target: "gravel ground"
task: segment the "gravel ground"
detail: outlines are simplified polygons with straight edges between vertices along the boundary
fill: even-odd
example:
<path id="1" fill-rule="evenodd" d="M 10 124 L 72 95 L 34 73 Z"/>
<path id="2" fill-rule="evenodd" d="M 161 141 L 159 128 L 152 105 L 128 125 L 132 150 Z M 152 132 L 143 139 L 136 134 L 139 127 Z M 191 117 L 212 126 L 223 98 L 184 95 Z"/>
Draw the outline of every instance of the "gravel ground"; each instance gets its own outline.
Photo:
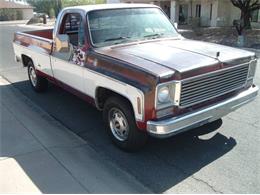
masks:
<path id="1" fill-rule="evenodd" d="M 191 29 L 188 27 L 181 27 L 181 25 L 179 30 L 182 35 L 186 38 L 205 41 L 210 42 L 217 43 L 230 46 L 236 47 L 237 45 L 237 34 L 236 29 L 231 27 L 221 28 L 203 28 Z M 260 29 L 253 29 L 251 30 L 246 30 L 245 32 L 246 38 L 245 43 L 245 47 L 249 48 L 260 49 Z"/>

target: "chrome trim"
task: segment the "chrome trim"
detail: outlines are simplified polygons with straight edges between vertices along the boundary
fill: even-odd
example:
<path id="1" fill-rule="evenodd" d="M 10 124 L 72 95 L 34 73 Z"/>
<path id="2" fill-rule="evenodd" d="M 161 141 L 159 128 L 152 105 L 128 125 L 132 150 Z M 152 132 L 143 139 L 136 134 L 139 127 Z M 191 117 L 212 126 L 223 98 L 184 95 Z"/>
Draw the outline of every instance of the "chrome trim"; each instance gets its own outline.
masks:
<path id="1" fill-rule="evenodd" d="M 16 32 L 16 35 L 22 35 L 23 36 L 30 37 L 37 40 L 47 42 L 51 44 L 53 43 L 53 40 L 51 39 L 49 39 L 42 37 L 29 34 L 27 34 L 31 32 L 29 30 L 28 33 L 24 32 Z M 48 30 L 53 30 L 51 29 L 45 29 Z"/>
<path id="2" fill-rule="evenodd" d="M 256 71 L 257 65 L 257 59 L 253 59 L 255 60 L 251 60 L 249 64 L 249 66 L 247 78 L 248 80 L 253 79 L 254 79 Z M 254 66 L 254 71 L 253 75 L 250 76 L 249 73 L 251 73 L 252 66 Z"/>
<path id="3" fill-rule="evenodd" d="M 197 78 L 203 77 L 206 76 L 213 74 L 219 73 L 220 72 L 229 70 L 234 68 L 238 68 L 240 66 L 245 66 L 250 64 L 252 60 L 246 63 L 241 64 L 226 68 L 225 68 L 211 72 L 203 74 L 188 78 L 181 80 L 182 82 L 191 81 Z"/>
<path id="4" fill-rule="evenodd" d="M 207 107 L 201 109 L 196 111 L 179 116 L 168 119 L 156 121 L 147 121 L 147 131 L 153 136 L 161 138 L 167 137 L 183 132 L 210 122 L 212 122 L 234 111 L 244 105 L 254 100 L 258 93 L 259 88 L 257 86 L 253 86 L 248 89 L 231 98 Z"/>
<path id="5" fill-rule="evenodd" d="M 251 63 L 251 61 L 249 62 L 238 65 L 227 68 L 226 68 L 212 72 L 204 74 L 189 78 L 180 81 L 182 86 L 184 82 L 190 82 L 196 79 L 200 78 L 202 79 L 211 75 L 213 75 L 228 71 L 228 70 L 237 69 L 243 66 L 248 67 L 248 72 L 249 70 L 249 63 Z M 223 93 L 219 93 L 215 95 L 211 96 L 207 98 L 196 101 L 191 101 L 191 102 L 184 105 L 181 105 L 181 103 L 182 99 L 180 97 L 180 103 L 179 107 L 181 108 L 185 108 L 196 104 L 204 102 L 213 98 L 219 97 L 220 96 L 231 92 L 242 88 L 246 86 L 246 82 L 247 78 L 246 76 L 245 82 L 240 86 L 233 88 L 229 90 L 224 91 Z M 181 94 L 182 96 L 182 92 L 181 90 Z"/>
<path id="6" fill-rule="evenodd" d="M 15 45 L 24 49 L 26 49 L 30 51 L 32 50 L 28 47 L 26 47 L 16 42 L 13 42 L 13 46 L 15 43 Z M 42 55 L 49 57 L 50 57 L 50 54 L 46 52 L 37 52 L 40 53 Z M 33 57 L 29 56 L 27 56 L 31 58 Z M 37 45 L 36 47 L 38 47 Z M 40 48 L 40 47 L 39 46 L 39 48 Z"/>
<path id="7" fill-rule="evenodd" d="M 168 81 L 170 82 L 161 83 L 156 86 L 155 93 L 155 109 L 157 110 L 166 108 L 170 106 L 177 106 L 179 105 L 180 95 L 181 94 L 180 91 L 177 91 L 177 89 L 180 90 L 181 89 L 180 84 L 181 86 L 180 81 Z M 161 106 L 159 105 L 158 104 L 158 89 L 159 89 L 164 86 L 170 86 L 170 93 L 174 92 L 173 97 L 171 94 L 171 101 L 170 101 L 167 103 L 162 104 Z M 174 99 L 175 97 L 177 98 L 176 100 Z M 171 89 L 174 88 L 174 90 Z"/>

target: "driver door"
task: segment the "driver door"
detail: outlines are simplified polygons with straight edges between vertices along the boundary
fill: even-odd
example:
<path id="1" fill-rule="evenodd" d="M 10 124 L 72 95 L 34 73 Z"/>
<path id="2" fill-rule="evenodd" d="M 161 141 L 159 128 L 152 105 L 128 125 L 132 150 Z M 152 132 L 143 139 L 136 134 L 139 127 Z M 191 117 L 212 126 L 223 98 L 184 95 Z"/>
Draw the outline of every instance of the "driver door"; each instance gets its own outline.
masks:
<path id="1" fill-rule="evenodd" d="M 51 57 L 53 74 L 55 79 L 62 85 L 65 87 L 69 87 L 81 92 L 85 91 L 84 90 L 83 85 L 83 67 L 85 60 L 85 52 L 83 52 L 83 48 L 85 43 L 84 37 L 84 24 L 80 13 L 68 13 L 63 17 L 60 29 L 57 33 L 61 34 L 67 34 L 69 38 L 69 42 L 71 47 L 70 51 L 65 52 L 63 51 L 56 51 L 55 48 Z"/>

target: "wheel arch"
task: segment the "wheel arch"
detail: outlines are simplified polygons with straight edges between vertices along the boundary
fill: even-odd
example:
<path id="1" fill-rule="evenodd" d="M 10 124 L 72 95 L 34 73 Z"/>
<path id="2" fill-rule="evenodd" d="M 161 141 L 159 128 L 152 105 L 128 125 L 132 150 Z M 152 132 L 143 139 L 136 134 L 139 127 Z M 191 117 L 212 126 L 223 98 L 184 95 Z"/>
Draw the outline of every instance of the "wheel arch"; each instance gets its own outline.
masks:
<path id="1" fill-rule="evenodd" d="M 130 105 L 135 116 L 136 122 L 138 121 L 142 121 L 144 118 L 144 112 L 142 108 L 140 108 L 142 111 L 142 113 L 139 113 L 138 110 L 137 100 L 133 97 L 129 97 L 134 95 L 130 92 L 128 96 L 124 93 L 111 89 L 106 87 L 98 86 L 95 91 L 95 100 L 96 106 L 99 110 L 103 110 L 105 102 L 109 97 L 114 96 L 122 98 L 127 101 Z M 142 103 L 141 103 L 140 107 L 142 107 L 144 102 Z M 137 97 L 141 96 L 138 94 L 136 94 Z M 143 101 L 143 97 L 142 100 L 140 101 Z M 143 116 L 140 116 L 141 115 Z"/>
<path id="2" fill-rule="evenodd" d="M 25 54 L 22 54 L 21 56 L 22 62 L 24 67 L 27 67 L 28 66 L 28 62 L 31 61 L 34 65 L 33 59 L 29 56 Z"/>
<path id="3" fill-rule="evenodd" d="M 106 101 L 109 97 L 114 96 L 122 98 L 126 100 L 131 106 L 134 111 L 133 106 L 131 102 L 128 98 L 128 97 L 124 95 L 121 93 L 119 93 L 114 90 L 104 87 L 99 86 L 99 87 L 96 88 L 95 95 L 95 101 L 96 105 L 99 110 L 103 110 L 104 106 L 104 105 Z"/>

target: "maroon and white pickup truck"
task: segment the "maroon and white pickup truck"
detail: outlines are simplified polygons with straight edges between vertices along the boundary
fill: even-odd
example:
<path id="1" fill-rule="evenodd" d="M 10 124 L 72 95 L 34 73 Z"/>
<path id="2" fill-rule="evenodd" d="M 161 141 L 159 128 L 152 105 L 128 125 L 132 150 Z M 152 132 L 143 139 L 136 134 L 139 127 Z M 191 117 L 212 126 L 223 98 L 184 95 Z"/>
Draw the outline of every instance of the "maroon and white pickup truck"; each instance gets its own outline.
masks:
<path id="1" fill-rule="evenodd" d="M 120 147 L 126 150 L 132 150 L 140 148 L 145 142 L 148 134 L 157 137 L 168 137 L 219 119 L 254 99 L 258 92 L 258 87 L 253 84 L 253 80 L 257 63 L 256 57 L 254 53 L 221 45 L 185 39 L 177 31 L 160 8 L 154 5 L 138 4 L 109 4 L 105 5 L 96 5 L 72 7 L 63 9 L 57 19 L 54 29 L 15 33 L 13 43 L 16 60 L 22 62 L 24 66 L 28 67 L 28 74 L 31 85 L 36 92 L 46 91 L 49 81 L 81 97 L 103 111 L 103 116 L 109 133 L 113 141 Z"/>

